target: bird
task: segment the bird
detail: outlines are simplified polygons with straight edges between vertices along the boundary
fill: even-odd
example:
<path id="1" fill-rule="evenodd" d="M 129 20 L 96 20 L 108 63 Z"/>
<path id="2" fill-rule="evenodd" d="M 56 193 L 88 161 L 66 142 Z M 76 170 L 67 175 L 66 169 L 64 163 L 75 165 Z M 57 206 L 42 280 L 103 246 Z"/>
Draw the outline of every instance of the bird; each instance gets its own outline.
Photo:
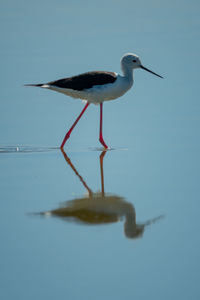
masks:
<path id="1" fill-rule="evenodd" d="M 95 192 L 90 188 L 82 176 L 81 176 L 69 157 L 65 152 L 64 149 L 60 149 L 63 155 L 65 160 L 70 167 L 78 178 L 86 190 L 88 192 L 82 196 L 76 197 L 71 200 L 66 201 L 60 204 L 58 208 L 51 210 L 41 212 L 37 213 L 31 213 L 31 215 L 38 215 L 46 217 L 57 217 L 63 220 L 68 221 L 73 221 L 79 224 L 95 225 L 108 224 L 112 224 L 124 220 L 124 233 L 126 237 L 132 239 L 141 238 L 147 226 L 151 225 L 155 223 L 164 217 L 164 215 L 157 216 L 142 223 L 138 223 L 136 220 L 136 211 L 133 203 L 129 202 L 123 197 L 119 195 L 114 194 L 106 193 L 104 189 L 104 168 L 103 164 L 104 158 L 107 152 L 104 148 L 99 157 L 101 181 L 101 191 Z"/>
<path id="2" fill-rule="evenodd" d="M 100 106 L 100 116 L 99 139 L 100 142 L 104 148 L 104 149 L 108 149 L 108 147 L 104 140 L 103 135 L 103 103 L 106 101 L 114 100 L 122 96 L 129 90 L 130 90 L 134 83 L 133 72 L 136 69 L 142 69 L 151 73 L 158 77 L 163 78 L 163 77 L 156 73 L 143 66 L 140 59 L 138 55 L 131 53 L 126 53 L 121 59 L 121 65 L 122 75 L 115 72 L 105 71 L 92 71 L 84 73 L 74 76 L 44 83 L 32 84 L 25 84 L 25 86 L 29 86 L 38 87 L 55 91 L 64 94 L 73 98 L 78 98 L 85 101 L 86 103 L 80 114 L 78 116 L 75 121 L 67 132 L 61 144 L 60 148 L 63 149 L 73 130 L 84 113 L 90 104 L 92 103 Z"/>

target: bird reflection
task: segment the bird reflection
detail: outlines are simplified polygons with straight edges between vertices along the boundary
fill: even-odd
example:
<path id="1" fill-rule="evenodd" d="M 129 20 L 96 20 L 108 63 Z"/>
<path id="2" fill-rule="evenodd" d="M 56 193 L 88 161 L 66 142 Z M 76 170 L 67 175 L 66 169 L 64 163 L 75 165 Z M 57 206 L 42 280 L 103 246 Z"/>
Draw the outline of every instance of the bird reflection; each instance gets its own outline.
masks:
<path id="1" fill-rule="evenodd" d="M 89 187 L 83 178 L 79 173 L 65 152 L 61 150 L 65 159 L 67 163 L 78 177 L 87 191 L 87 196 L 82 197 L 73 199 L 73 200 L 62 203 L 62 206 L 57 209 L 41 213 L 42 215 L 59 217 L 65 220 L 76 221 L 74 222 L 85 224 L 96 225 L 112 223 L 120 221 L 125 218 L 124 225 L 124 233 L 127 238 L 137 238 L 142 237 L 144 231 L 146 226 L 151 225 L 163 217 L 161 216 L 157 217 L 140 224 L 136 223 L 136 214 L 135 209 L 132 203 L 127 202 L 124 198 L 117 195 L 109 194 L 105 193 L 104 188 L 104 180 L 103 161 L 106 154 L 106 150 L 102 152 L 99 158 L 100 162 L 101 180 L 101 192 L 93 192 Z"/>

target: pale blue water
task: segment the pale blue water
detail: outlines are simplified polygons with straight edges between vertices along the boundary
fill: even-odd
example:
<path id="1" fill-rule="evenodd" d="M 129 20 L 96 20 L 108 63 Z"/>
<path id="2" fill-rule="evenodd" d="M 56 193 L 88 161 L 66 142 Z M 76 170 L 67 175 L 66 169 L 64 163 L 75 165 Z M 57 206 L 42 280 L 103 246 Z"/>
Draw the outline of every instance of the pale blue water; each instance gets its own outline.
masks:
<path id="1" fill-rule="evenodd" d="M 199 282 L 200 269 L 199 258 L 200 247 L 199 234 L 199 201 L 200 103 L 199 99 L 200 5 L 198 1 L 139 2 L 127 1 L 33 1 L 1 1 L 0 18 L 1 43 L 0 52 L 1 78 L 0 107 L 0 292 L 1 299 L 118 299 L 198 299 L 200 295 Z M 32 83 L 52 80 L 91 70 L 108 70 L 120 72 L 119 58 L 126 52 L 137 53 L 146 67 L 164 76 L 163 80 L 141 70 L 135 70 L 135 86 L 123 98 L 104 104 L 104 137 L 107 144 L 116 150 L 107 151 L 101 164 L 98 138 L 99 106 L 90 106 L 71 136 L 65 149 L 68 159 L 68 163 L 58 147 L 70 125 L 83 107 L 81 102 L 50 91 L 23 87 L 23 83 Z M 66 209 L 67 216 L 45 216 L 38 214 L 60 209 Z M 130 231 L 133 237 L 128 236 L 124 226 L 129 216 Z M 104 195 L 101 194 L 101 166 L 104 177 Z M 144 226 L 145 222 L 155 218 L 154 223 Z M 87 186 L 92 195 L 89 199 Z"/>

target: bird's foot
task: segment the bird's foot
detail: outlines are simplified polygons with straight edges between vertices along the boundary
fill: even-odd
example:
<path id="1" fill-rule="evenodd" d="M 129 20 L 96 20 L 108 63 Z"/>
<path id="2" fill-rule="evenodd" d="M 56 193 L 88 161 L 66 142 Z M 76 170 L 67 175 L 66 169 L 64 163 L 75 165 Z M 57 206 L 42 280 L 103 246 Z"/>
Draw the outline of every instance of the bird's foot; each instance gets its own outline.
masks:
<path id="1" fill-rule="evenodd" d="M 108 147 L 105 142 L 102 136 L 100 136 L 99 140 L 101 144 L 102 144 L 105 149 L 108 149 Z"/>
<path id="2" fill-rule="evenodd" d="M 60 149 L 63 149 L 66 142 L 69 138 L 71 133 L 71 131 L 68 131 L 66 135 L 65 134 L 65 138 L 64 138 L 62 143 L 60 147 Z"/>

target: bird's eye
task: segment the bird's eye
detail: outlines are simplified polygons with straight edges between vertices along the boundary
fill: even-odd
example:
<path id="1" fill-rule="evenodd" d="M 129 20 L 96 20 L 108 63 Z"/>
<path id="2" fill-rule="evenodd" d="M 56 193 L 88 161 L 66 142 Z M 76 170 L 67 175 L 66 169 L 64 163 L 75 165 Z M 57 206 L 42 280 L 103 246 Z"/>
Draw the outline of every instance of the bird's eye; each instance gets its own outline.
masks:
<path id="1" fill-rule="evenodd" d="M 134 62 L 136 62 L 135 58 L 133 61 Z"/>

